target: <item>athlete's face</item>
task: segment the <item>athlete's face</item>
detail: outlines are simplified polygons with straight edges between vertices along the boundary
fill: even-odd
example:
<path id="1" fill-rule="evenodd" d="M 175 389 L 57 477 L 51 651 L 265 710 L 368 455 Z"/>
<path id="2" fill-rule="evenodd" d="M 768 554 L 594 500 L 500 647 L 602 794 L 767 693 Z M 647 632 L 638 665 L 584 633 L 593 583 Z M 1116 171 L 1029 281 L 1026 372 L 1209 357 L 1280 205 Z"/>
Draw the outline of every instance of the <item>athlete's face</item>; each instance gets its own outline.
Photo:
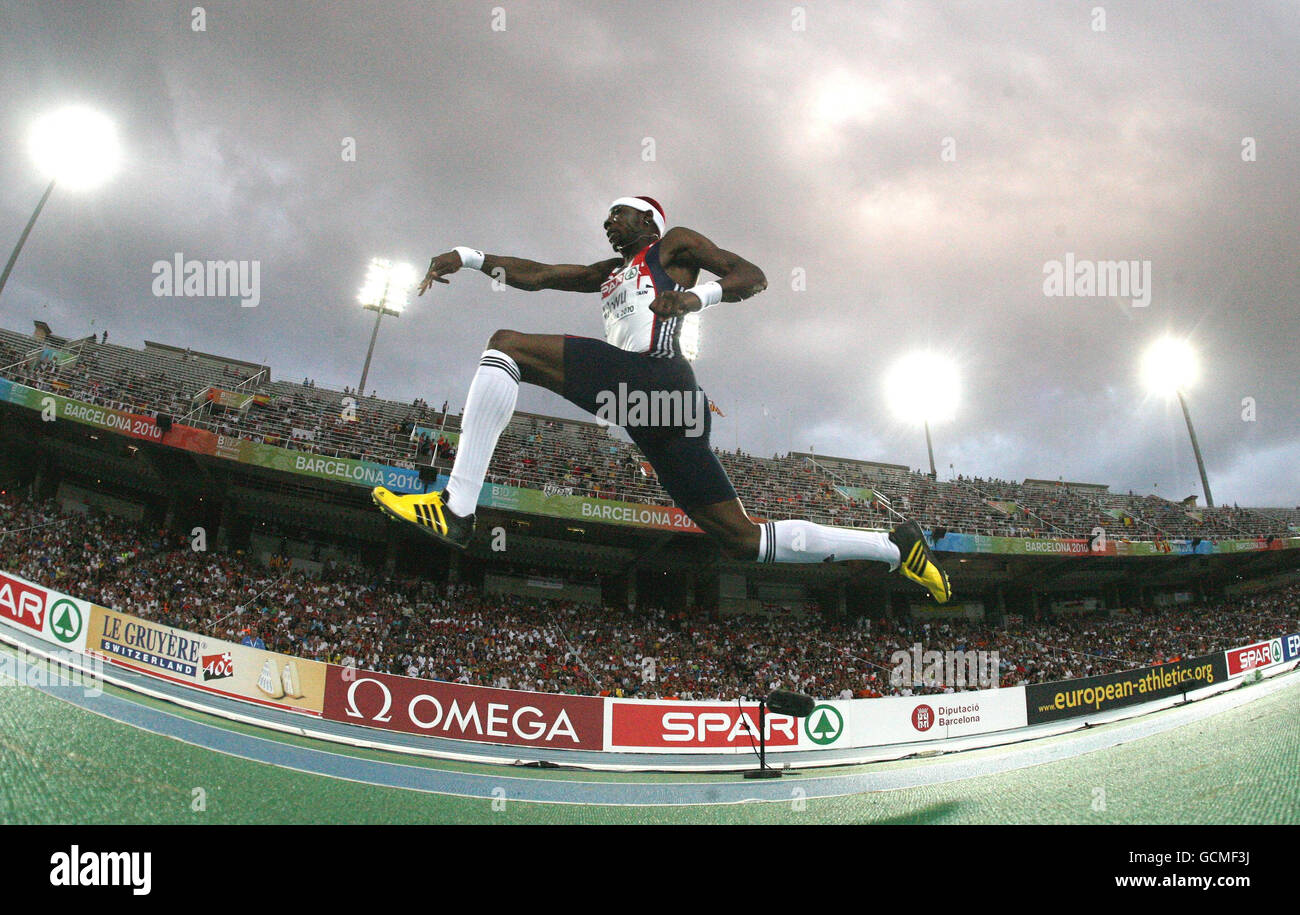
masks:
<path id="1" fill-rule="evenodd" d="M 653 219 L 649 214 L 625 205 L 612 207 L 603 225 L 609 242 L 615 250 L 621 252 L 627 247 L 634 245 L 640 238 L 657 234 Z"/>

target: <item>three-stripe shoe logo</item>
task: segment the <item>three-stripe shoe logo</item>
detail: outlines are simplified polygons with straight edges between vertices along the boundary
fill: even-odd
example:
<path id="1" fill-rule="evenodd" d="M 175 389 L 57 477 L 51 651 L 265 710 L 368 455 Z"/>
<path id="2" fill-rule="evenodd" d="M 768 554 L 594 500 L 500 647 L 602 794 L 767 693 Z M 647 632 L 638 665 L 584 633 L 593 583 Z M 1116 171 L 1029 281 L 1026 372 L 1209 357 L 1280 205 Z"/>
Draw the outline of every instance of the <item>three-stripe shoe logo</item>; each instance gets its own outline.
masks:
<path id="1" fill-rule="evenodd" d="M 951 587 L 946 573 L 928 561 L 925 546 L 921 540 L 913 545 L 905 564 L 906 569 L 929 587 L 933 588 L 925 578 L 937 579 L 940 583 L 942 596 L 938 593 L 934 594 L 936 600 L 943 602 L 947 600 L 951 592 Z M 928 575 L 929 570 L 933 569 L 933 575 Z"/>
<path id="2" fill-rule="evenodd" d="M 923 576 L 925 571 L 927 560 L 925 554 L 925 548 L 923 543 L 919 541 L 913 545 L 913 547 L 909 554 L 906 564 L 907 568 L 917 576 Z"/>
<path id="3" fill-rule="evenodd" d="M 416 515 L 416 520 L 423 525 L 433 528 L 443 534 L 447 534 L 447 526 L 443 517 L 441 506 L 436 501 L 432 503 L 415 502 L 413 507 Z"/>

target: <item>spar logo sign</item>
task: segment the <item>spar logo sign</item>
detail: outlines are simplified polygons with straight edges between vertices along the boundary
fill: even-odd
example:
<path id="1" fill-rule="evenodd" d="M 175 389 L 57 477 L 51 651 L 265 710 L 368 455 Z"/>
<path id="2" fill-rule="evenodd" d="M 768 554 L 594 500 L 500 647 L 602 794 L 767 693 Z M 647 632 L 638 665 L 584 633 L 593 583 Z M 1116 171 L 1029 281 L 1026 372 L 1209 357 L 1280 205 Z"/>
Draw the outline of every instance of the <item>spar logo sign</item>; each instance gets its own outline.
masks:
<path id="1" fill-rule="evenodd" d="M 70 644 L 76 641 L 83 630 L 85 619 L 81 610 L 75 602 L 67 598 L 60 598 L 49 609 L 50 630 L 57 639 L 65 644 Z"/>
<path id="2" fill-rule="evenodd" d="M 675 701 L 661 703 L 611 700 L 611 748 L 634 750 L 668 749 L 691 752 L 724 749 L 750 749 L 758 746 L 760 710 L 757 705 L 707 704 Z M 768 713 L 763 717 L 767 748 L 797 748 L 799 741 L 798 720 L 791 716 Z"/>
<path id="3" fill-rule="evenodd" d="M 815 706 L 812 712 L 804 721 L 805 734 L 813 743 L 822 746 L 833 744 L 843 735 L 844 724 L 843 717 L 835 707 L 827 704 L 820 704 Z"/>
<path id="4" fill-rule="evenodd" d="M 45 615 L 45 590 L 22 580 L 0 574 L 0 616 L 1 616 L 38 634 L 43 634 Z"/>
<path id="5" fill-rule="evenodd" d="M 1227 651 L 1228 676 L 1237 676 L 1255 669 L 1271 666 L 1284 660 L 1283 643 L 1281 638 L 1265 642 L 1261 642 Z"/>
<path id="6" fill-rule="evenodd" d="M 0 618 L 31 631 L 52 644 L 70 646 L 78 650 L 83 647 L 83 636 L 89 616 L 89 605 L 18 577 L 0 573 Z"/>

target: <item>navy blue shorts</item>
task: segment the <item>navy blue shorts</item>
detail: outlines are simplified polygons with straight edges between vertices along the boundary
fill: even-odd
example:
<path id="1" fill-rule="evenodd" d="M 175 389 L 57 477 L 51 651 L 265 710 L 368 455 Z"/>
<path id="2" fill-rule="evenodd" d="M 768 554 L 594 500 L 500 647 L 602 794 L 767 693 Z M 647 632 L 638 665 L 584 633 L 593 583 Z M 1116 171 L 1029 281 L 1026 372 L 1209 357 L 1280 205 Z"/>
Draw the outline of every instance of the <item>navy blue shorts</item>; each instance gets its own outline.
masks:
<path id="1" fill-rule="evenodd" d="M 682 510 L 737 499 L 736 492 L 710 445 L 711 414 L 708 399 L 697 383 L 690 363 L 683 357 L 654 357 L 624 350 L 597 339 L 566 335 L 564 343 L 564 398 L 601 419 L 624 428 L 655 471 L 661 486 Z"/>

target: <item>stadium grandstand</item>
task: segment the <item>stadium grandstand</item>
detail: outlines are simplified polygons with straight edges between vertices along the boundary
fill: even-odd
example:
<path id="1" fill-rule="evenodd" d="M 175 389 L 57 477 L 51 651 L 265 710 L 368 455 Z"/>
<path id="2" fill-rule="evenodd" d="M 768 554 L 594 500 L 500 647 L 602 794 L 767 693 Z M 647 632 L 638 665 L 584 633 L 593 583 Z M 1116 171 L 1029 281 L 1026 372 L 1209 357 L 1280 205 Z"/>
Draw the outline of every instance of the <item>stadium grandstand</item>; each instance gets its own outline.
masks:
<path id="1" fill-rule="evenodd" d="M 422 402 L 400 403 L 351 391 L 330 391 L 314 384 L 272 380 L 270 367 L 147 341 L 142 350 L 98 341 L 94 335 L 74 340 L 57 337 L 40 321 L 31 336 L 0 328 L 0 377 L 70 399 L 212 431 L 220 435 L 326 457 L 374 461 L 409 468 L 421 463 L 449 467 L 460 418 Z M 985 536 L 1084 538 L 1100 526 L 1136 539 L 1281 537 L 1300 529 L 1300 508 L 1200 507 L 1151 495 L 1111 493 L 1106 485 L 1040 480 L 1013 481 L 962 477 L 944 482 L 899 465 L 797 453 L 766 458 L 715 449 L 745 505 L 755 514 L 770 518 L 806 517 L 819 523 L 888 528 L 901 512 L 931 529 Z M 489 470 L 488 482 L 652 505 L 672 504 L 635 448 L 598 424 L 519 413 L 504 433 Z"/>
<path id="2" fill-rule="evenodd" d="M 547 599 L 512 592 L 490 576 L 480 587 L 396 576 L 331 558 L 314 568 L 297 568 L 281 553 L 198 553 L 179 535 L 108 514 L 71 511 L 5 494 L 0 503 L 0 567 L 37 582 L 155 622 L 232 641 L 259 642 L 272 651 L 377 671 L 478 685 L 559 693 L 683 699 L 755 699 L 775 689 L 797 690 L 821 698 L 856 698 L 953 692 L 953 686 L 929 687 L 891 678 L 890 658 L 921 643 L 955 645 L 961 650 L 998 652 L 998 686 L 1014 686 L 1111 673 L 1210 653 L 1243 643 L 1285 635 L 1300 628 L 1300 582 L 1170 607 L 1130 607 L 1074 611 L 1025 620 L 857 618 L 775 612 L 758 617 L 720 617 L 690 606 L 680 609 L 605 607 L 598 601 Z M 646 677 L 645 659 L 654 659 L 655 674 Z"/>
<path id="3" fill-rule="evenodd" d="M 923 641 L 999 652 L 1002 686 L 1111 672 L 1220 649 L 1261 634 L 1294 632 L 1298 616 L 1295 536 L 1300 510 L 1196 506 L 1147 495 L 1113 493 L 1102 483 L 969 478 L 941 481 L 896 464 L 795 452 L 770 458 L 717 452 L 751 513 L 768 518 L 801 517 L 843 526 L 887 528 L 903 515 L 918 520 L 949 555 L 959 602 L 947 607 L 920 601 L 877 563 L 768 568 L 728 560 L 680 518 L 633 446 L 597 424 L 522 413 L 512 421 L 490 466 L 487 489 L 505 495 L 480 507 L 481 538 L 462 556 L 440 551 L 388 523 L 370 505 L 367 474 L 378 468 L 427 487 L 449 468 L 459 430 L 458 415 L 420 400 L 404 403 L 272 378 L 270 366 L 149 341 L 139 350 L 90 336 L 69 340 L 38 321 L 32 334 L 0 329 L 0 568 L 135 615 L 234 641 L 250 638 L 285 653 L 436 679 L 552 692 L 697 699 L 753 697 L 781 687 L 829 699 L 910 694 L 928 687 L 890 681 L 890 656 Z M 1115 542 L 1149 547 L 1131 554 L 1095 548 L 1098 528 Z M 993 541 L 1052 548 L 989 550 Z"/>

